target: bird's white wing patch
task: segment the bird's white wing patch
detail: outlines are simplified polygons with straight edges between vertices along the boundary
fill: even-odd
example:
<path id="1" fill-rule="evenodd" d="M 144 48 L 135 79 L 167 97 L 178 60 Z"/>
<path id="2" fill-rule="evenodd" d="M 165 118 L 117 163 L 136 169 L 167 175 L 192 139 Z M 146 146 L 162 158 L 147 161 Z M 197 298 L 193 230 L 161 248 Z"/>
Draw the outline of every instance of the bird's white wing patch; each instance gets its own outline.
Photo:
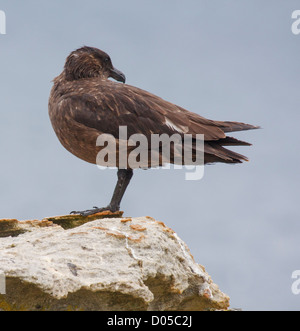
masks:
<path id="1" fill-rule="evenodd" d="M 185 126 L 178 126 L 174 124 L 171 120 L 166 117 L 165 118 L 165 124 L 172 129 L 180 133 L 186 133 L 188 132 L 188 128 Z"/>

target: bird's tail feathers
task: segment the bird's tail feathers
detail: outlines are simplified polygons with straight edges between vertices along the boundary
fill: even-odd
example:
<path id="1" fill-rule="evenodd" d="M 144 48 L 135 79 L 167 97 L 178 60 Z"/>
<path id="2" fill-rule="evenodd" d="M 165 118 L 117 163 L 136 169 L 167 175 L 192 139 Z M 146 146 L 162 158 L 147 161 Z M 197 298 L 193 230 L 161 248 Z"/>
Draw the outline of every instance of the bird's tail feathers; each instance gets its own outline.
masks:
<path id="1" fill-rule="evenodd" d="M 226 133 L 229 132 L 245 131 L 246 130 L 260 129 L 260 126 L 256 126 L 244 123 L 239 122 L 221 121 L 215 121 L 216 125 L 222 130 Z"/>
<path id="2" fill-rule="evenodd" d="M 222 146 L 220 142 L 220 144 L 215 142 L 211 143 L 207 142 L 205 144 L 205 163 L 219 162 L 226 163 L 241 163 L 244 161 L 249 161 L 247 157 L 243 155 L 227 149 L 223 147 Z M 250 144 L 240 141 L 236 140 L 238 141 L 234 144 L 228 141 L 227 145 L 229 146 L 238 145 L 250 145 Z M 227 138 L 223 139 L 226 140 Z"/>

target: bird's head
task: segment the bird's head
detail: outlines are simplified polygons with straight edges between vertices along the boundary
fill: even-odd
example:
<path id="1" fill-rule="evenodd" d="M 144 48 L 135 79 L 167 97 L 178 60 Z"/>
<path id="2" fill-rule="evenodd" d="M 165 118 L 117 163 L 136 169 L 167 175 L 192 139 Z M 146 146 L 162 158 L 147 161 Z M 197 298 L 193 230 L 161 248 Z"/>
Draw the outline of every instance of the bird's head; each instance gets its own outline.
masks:
<path id="1" fill-rule="evenodd" d="M 118 81 L 125 83 L 125 75 L 120 71 L 113 67 L 112 62 L 108 54 L 96 48 L 85 46 L 74 51 L 67 57 L 66 62 L 64 68 L 66 79 L 70 81 L 84 78 L 99 77 L 103 79 L 107 79 L 110 77 Z"/>

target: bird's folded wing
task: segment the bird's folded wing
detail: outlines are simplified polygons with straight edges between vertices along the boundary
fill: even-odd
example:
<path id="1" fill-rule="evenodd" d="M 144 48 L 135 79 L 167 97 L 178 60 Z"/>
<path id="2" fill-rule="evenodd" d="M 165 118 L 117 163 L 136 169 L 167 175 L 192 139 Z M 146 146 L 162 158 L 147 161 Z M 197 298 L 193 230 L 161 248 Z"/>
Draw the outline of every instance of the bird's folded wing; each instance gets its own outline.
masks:
<path id="1" fill-rule="evenodd" d="M 72 95 L 66 96 L 63 100 L 64 107 L 68 109 L 69 115 L 77 122 L 87 127 L 95 129 L 102 133 L 112 134 L 117 139 L 119 136 L 119 126 L 127 126 L 128 137 L 134 134 L 142 134 L 149 138 L 151 134 L 167 134 L 171 136 L 173 134 L 204 134 L 205 141 L 213 141 L 226 138 L 225 132 L 244 130 L 250 129 L 255 127 L 241 123 L 235 122 L 226 122 L 214 121 L 207 119 L 164 100 L 148 92 L 132 86 L 108 81 L 105 85 L 99 85 L 98 89 L 93 89 L 93 93 L 87 93 L 79 95 Z"/>

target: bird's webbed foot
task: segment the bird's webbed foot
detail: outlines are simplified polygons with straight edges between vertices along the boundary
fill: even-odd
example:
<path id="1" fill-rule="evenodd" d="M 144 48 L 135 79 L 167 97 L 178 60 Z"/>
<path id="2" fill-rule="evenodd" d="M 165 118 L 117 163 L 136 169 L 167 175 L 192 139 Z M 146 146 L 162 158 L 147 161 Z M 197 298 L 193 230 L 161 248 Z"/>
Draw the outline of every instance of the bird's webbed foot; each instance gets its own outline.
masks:
<path id="1" fill-rule="evenodd" d="M 101 212 L 108 211 L 114 212 L 118 211 L 118 208 L 112 208 L 109 204 L 109 206 L 101 208 L 95 207 L 92 208 L 94 209 L 91 209 L 83 211 L 73 211 L 69 214 L 75 214 L 83 216 L 88 216 L 96 214 Z"/>

